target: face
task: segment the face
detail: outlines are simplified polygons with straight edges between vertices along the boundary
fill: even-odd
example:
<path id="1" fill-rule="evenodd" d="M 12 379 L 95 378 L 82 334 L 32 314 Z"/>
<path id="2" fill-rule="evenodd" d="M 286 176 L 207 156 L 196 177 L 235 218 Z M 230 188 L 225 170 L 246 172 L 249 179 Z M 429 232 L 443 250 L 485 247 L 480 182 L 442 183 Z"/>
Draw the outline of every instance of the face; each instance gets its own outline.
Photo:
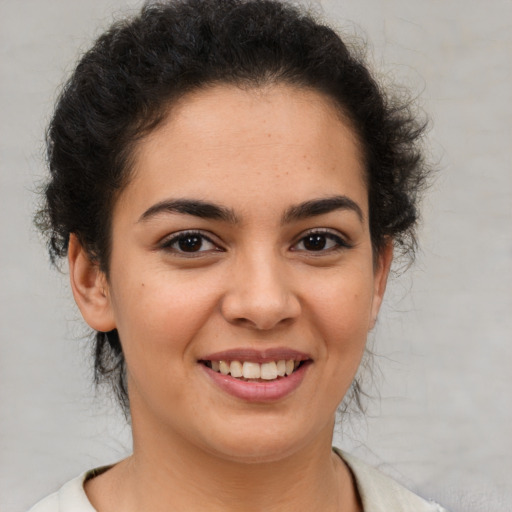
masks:
<path id="1" fill-rule="evenodd" d="M 136 151 L 133 177 L 114 208 L 111 263 L 106 293 L 111 326 L 118 329 L 126 358 L 135 441 L 157 435 L 229 460 L 271 460 L 325 442 L 330 444 L 335 410 L 352 382 L 364 350 L 367 334 L 375 319 L 384 289 L 391 251 L 384 251 L 375 266 L 368 224 L 368 203 L 361 156 L 354 134 L 327 99 L 317 93 L 283 86 L 244 91 L 226 85 L 190 94 L 173 107 L 172 117 L 141 142 Z"/>

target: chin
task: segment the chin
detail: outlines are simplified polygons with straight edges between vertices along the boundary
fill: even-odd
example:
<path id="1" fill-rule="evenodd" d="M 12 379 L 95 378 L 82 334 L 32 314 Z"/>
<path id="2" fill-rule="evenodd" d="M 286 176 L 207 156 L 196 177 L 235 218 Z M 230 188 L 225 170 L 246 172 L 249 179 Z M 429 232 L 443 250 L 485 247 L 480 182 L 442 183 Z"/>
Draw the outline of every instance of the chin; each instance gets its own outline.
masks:
<path id="1" fill-rule="evenodd" d="M 304 422 L 300 422 L 296 419 L 293 426 L 281 421 L 277 427 L 275 418 L 265 423 L 252 420 L 245 425 L 239 424 L 233 431 L 233 423 L 230 428 L 222 431 L 214 445 L 211 437 L 208 449 L 214 456 L 235 462 L 250 464 L 272 463 L 292 456 L 305 448 L 310 444 L 318 442 L 319 438 L 324 439 L 324 435 L 319 433 L 316 429 L 309 432 Z M 325 436 L 330 447 L 332 435 L 332 428 L 330 424 L 325 430 Z M 296 427 L 302 424 L 302 428 Z"/>
<path id="2" fill-rule="evenodd" d="M 217 451 L 213 453 L 217 458 L 222 458 L 227 461 L 245 464 L 262 464 L 273 463 L 288 458 L 298 451 L 299 447 L 295 444 L 284 444 L 281 442 L 268 442 L 264 443 L 260 442 L 254 442 L 256 443 L 243 446 L 228 446 L 222 447 L 222 451 Z"/>

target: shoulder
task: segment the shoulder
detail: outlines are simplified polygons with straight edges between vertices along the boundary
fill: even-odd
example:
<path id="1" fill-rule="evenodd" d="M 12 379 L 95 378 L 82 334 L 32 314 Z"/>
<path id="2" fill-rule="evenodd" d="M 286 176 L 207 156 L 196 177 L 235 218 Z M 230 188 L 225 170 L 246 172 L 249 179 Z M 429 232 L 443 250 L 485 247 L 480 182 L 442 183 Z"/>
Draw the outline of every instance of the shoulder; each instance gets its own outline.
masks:
<path id="1" fill-rule="evenodd" d="M 364 511 L 370 512 L 447 512 L 444 508 L 437 504 L 426 500 L 413 493 L 379 471 L 356 458 L 338 449 L 334 448 L 335 452 L 346 462 L 353 474 L 355 479 L 357 488 L 361 497 Z"/>
<path id="2" fill-rule="evenodd" d="M 86 472 L 71 480 L 65 484 L 56 492 L 46 497 L 31 508 L 28 512 L 96 512 L 86 495 L 83 485 L 86 479 L 90 478 L 106 470 L 109 466 Z"/>
<path id="3" fill-rule="evenodd" d="M 28 512 L 57 512 L 59 509 L 59 505 L 58 494 L 57 492 L 48 496 L 33 506 Z"/>

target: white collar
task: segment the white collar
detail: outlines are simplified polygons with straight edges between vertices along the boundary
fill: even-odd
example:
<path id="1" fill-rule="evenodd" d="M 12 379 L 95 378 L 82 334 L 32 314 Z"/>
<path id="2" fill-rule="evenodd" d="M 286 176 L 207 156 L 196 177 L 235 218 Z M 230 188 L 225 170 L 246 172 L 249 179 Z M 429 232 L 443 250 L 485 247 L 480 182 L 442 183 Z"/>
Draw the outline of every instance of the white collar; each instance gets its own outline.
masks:
<path id="1" fill-rule="evenodd" d="M 336 448 L 333 449 L 347 465 L 352 472 L 356 482 L 356 486 L 362 501 L 364 512 L 447 512 L 443 507 L 431 501 L 427 501 L 408 490 L 389 477 L 355 457 Z"/>
<path id="2" fill-rule="evenodd" d="M 353 473 L 358 491 L 362 501 L 364 512 L 447 512 L 444 508 L 433 502 L 429 502 L 409 491 L 387 476 L 358 459 L 334 447 L 334 452 L 338 454 Z M 87 479 L 97 475 L 109 468 L 109 465 L 84 473 L 65 484 L 60 490 L 44 499 L 32 508 L 29 512 L 97 512 L 88 499 L 84 489 L 84 483 Z"/>

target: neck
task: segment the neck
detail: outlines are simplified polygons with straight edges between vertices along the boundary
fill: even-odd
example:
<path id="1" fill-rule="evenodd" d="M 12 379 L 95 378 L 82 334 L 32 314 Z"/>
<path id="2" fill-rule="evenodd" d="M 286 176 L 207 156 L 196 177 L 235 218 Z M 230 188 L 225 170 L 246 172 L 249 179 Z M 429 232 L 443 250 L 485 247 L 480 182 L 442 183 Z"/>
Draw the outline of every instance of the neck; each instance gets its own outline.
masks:
<path id="1" fill-rule="evenodd" d="M 102 475 L 90 481 L 86 489 L 93 505 L 100 512 L 109 512 L 113 510 L 151 510 L 155 512 L 175 510 L 225 512 L 244 510 L 248 512 L 264 510 L 268 512 L 355 511 L 359 510 L 358 499 L 350 472 L 344 463 L 331 451 L 332 424 L 312 442 L 288 455 L 275 460 L 249 461 L 232 460 L 220 457 L 191 444 L 185 439 L 154 431 L 149 435 L 139 435 L 138 424 L 134 421 L 134 450 L 133 455 Z"/>
<path id="2" fill-rule="evenodd" d="M 182 444 L 179 449 L 175 449 L 161 461 L 161 453 L 157 456 L 158 466 L 154 464 L 150 454 L 139 455 L 135 449 L 131 463 L 131 472 L 142 488 L 152 487 L 155 494 L 160 494 L 159 503 L 175 503 L 180 502 L 183 506 L 176 506 L 176 510 L 198 510 L 221 511 L 242 510 L 246 511 L 301 510 L 315 510 L 305 503 L 314 500 L 313 496 L 329 496 L 328 491 L 336 487 L 336 470 L 329 451 L 327 455 L 307 450 L 277 461 L 251 462 L 243 462 L 220 459 L 210 454 L 194 450 L 188 450 Z M 327 459 L 328 464 L 320 464 Z"/>

